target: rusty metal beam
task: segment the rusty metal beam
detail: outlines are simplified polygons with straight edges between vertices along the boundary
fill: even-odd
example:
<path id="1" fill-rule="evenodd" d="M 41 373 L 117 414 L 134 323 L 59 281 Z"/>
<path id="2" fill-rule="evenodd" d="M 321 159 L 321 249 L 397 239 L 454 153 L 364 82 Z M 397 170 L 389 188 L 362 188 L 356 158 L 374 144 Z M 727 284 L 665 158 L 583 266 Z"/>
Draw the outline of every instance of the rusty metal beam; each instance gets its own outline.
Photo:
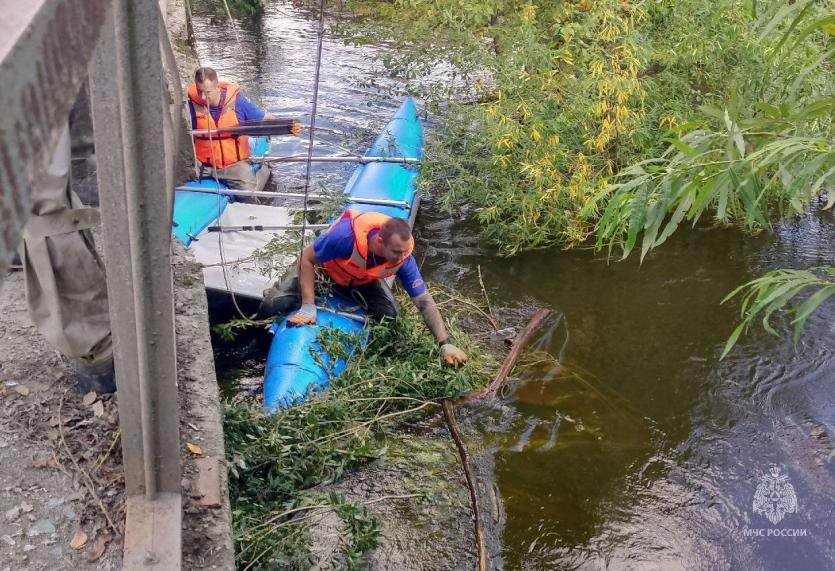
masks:
<path id="1" fill-rule="evenodd" d="M 5 273 L 12 255 L 19 243 L 20 231 L 27 218 L 30 207 L 30 189 L 44 170 L 87 72 L 87 64 L 98 40 L 101 28 L 113 0 L 0 0 L 0 83 L 3 87 L 3 111 L 0 115 L 0 281 Z"/>

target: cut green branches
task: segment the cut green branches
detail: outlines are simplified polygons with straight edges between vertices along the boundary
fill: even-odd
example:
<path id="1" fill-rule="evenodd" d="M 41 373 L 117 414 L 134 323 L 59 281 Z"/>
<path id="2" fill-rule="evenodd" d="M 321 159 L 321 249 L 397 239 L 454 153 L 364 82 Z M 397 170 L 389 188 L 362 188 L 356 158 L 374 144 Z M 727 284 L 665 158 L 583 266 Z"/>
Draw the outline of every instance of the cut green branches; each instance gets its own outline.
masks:
<path id="1" fill-rule="evenodd" d="M 473 312 L 468 304 L 449 304 L 445 308 L 451 338 L 470 353 L 471 361 L 461 368 L 444 367 L 437 345 L 406 298 L 401 296 L 402 313 L 397 320 L 371 326 L 371 338 L 366 349 L 357 348 L 358 339 L 328 330 L 320 336 L 319 343 L 335 359 L 352 350 L 357 351 L 340 377 L 330 379 L 329 388 L 271 416 L 265 416 L 260 401 L 227 402 L 224 422 L 237 561 L 238 567 L 285 568 L 311 566 L 309 527 L 312 507 L 328 505 L 342 517 L 347 534 L 341 538 L 342 555 L 350 565 L 360 566 L 377 541 L 379 523 L 361 507 L 337 497 L 324 498 L 310 488 L 338 480 L 346 469 L 385 454 L 387 434 L 395 430 L 395 424 L 437 407 L 439 399 L 456 396 L 484 385 L 496 365 L 490 356 L 472 344 L 456 325 L 457 315 Z"/>

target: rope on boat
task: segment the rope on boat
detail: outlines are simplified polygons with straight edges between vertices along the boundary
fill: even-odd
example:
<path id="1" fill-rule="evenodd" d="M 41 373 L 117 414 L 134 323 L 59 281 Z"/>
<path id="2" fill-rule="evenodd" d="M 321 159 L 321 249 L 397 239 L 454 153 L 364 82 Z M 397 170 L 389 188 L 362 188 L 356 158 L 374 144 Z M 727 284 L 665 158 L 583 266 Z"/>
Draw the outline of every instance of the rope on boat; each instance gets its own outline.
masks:
<path id="1" fill-rule="evenodd" d="M 322 52 L 324 32 L 324 0 L 320 0 L 319 7 L 319 15 L 317 35 L 317 48 L 314 79 L 314 88 L 309 133 L 308 147 L 306 163 L 306 168 L 302 217 L 300 238 L 299 257 L 299 263 L 305 246 L 305 233 L 307 222 L 309 191 L 314 142 L 315 126 L 317 111 Z"/>
<path id="2" fill-rule="evenodd" d="M 223 0 L 223 2 L 227 16 L 229 20 L 233 30 L 238 48 L 241 49 L 241 43 L 236 24 L 232 16 L 228 5 L 227 0 Z"/>
<path id="3" fill-rule="evenodd" d="M 218 231 L 218 252 L 220 257 L 222 273 L 227 292 L 229 293 L 236 311 L 241 318 L 246 321 L 252 321 L 252 316 L 248 316 L 243 312 L 238 303 L 236 296 L 229 279 L 223 243 L 223 233 Z M 221 199 L 223 195 L 220 191 L 220 183 L 217 171 L 217 167 L 213 167 L 212 171 L 216 186 L 217 193 L 216 209 L 218 214 L 215 221 L 216 226 L 220 224 L 221 208 Z M 229 10 L 226 0 L 223 1 L 226 8 L 227 14 L 231 23 L 239 50 L 243 50 L 242 49 L 236 26 Z M 212 152 L 212 163 L 216 165 L 215 149 L 212 140 L 212 134 L 210 129 L 208 133 L 209 146 Z M 208 117 L 213 121 L 208 98 L 205 98 L 205 111 Z M 197 49 L 195 48 L 194 53 L 198 62 L 198 66 L 202 69 L 203 65 L 200 59 Z M 191 137 L 192 141 L 192 147 L 195 154 L 195 162 L 196 160 L 196 151 L 193 137 Z M 186 0 L 186 5 L 190 12 L 190 0 Z"/>

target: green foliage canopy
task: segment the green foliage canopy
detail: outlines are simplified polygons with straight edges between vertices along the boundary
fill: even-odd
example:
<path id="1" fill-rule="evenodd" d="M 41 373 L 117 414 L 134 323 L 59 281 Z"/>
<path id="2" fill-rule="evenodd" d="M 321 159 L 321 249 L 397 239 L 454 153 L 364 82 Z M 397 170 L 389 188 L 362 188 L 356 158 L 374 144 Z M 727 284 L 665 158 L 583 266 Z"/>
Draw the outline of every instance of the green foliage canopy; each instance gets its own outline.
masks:
<path id="1" fill-rule="evenodd" d="M 811 138 L 804 153 L 810 153 L 831 124 L 825 101 L 832 92 L 831 54 L 832 0 L 803 0 L 794 4 L 737 0 L 579 1 L 558 2 L 415 0 L 372 2 L 355 0 L 348 5 L 364 17 L 338 29 L 354 41 L 381 42 L 395 37 L 401 40 L 396 50 L 387 51 L 381 62 L 389 73 L 407 82 L 407 89 L 423 97 L 440 121 L 428 146 L 423 182 L 449 205 L 473 207 L 485 233 L 506 253 L 549 245 L 575 246 L 596 232 L 600 245 L 626 245 L 659 222 L 657 214 L 665 206 L 672 215 L 681 202 L 660 197 L 667 182 L 657 171 L 673 160 L 684 169 L 686 161 L 671 151 L 704 133 L 699 143 L 723 152 L 728 135 L 736 145 L 743 138 L 745 156 L 773 140 L 758 137 L 767 120 L 777 124 L 779 133 Z M 760 197 L 756 185 L 735 164 L 727 186 L 735 190 L 734 177 L 743 176 L 740 195 L 730 189 L 724 199 L 704 202 L 705 210 L 721 211 L 721 222 L 741 220 L 751 228 L 763 226 L 774 198 L 780 204 L 783 177 Z M 655 172 L 643 187 L 622 188 L 634 178 L 645 175 L 633 165 Z M 759 175 L 772 177 L 773 161 Z M 716 162 L 713 149 L 703 160 Z M 797 151 L 793 160 L 803 161 L 804 152 Z M 813 184 L 827 171 L 817 171 Z"/>

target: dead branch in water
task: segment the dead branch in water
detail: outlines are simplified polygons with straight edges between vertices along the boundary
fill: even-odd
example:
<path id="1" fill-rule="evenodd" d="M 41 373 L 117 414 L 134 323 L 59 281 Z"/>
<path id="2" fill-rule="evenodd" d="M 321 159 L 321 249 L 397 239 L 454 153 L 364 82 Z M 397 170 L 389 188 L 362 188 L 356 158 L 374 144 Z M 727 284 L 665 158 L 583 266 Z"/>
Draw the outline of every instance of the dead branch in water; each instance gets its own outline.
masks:
<path id="1" fill-rule="evenodd" d="M 476 544 L 478 557 L 478 567 L 479 571 L 487 571 L 487 560 L 483 534 L 481 528 L 477 495 L 475 479 L 470 468 L 467 452 L 459 429 L 455 419 L 453 405 L 449 400 L 444 400 L 442 404 L 444 416 L 450 433 L 456 445 L 464 472 L 469 491 L 473 513 Z"/>
<path id="2" fill-rule="evenodd" d="M 542 308 L 533 316 L 525 328 L 515 339 L 511 348 L 494 380 L 486 387 L 463 396 L 455 403 L 458 405 L 474 400 L 493 395 L 504 385 L 517 360 L 522 349 L 530 337 L 542 324 L 551 314 L 552 310 L 546 308 Z"/>
<path id="3" fill-rule="evenodd" d="M 488 294 L 483 281 L 481 269 L 480 264 L 477 267 L 479 281 L 481 288 L 485 301 L 487 308 L 487 312 L 492 319 L 491 324 L 492 323 L 494 327 L 494 331 L 498 331 L 498 328 L 496 324 L 494 314 L 490 302 Z"/>

